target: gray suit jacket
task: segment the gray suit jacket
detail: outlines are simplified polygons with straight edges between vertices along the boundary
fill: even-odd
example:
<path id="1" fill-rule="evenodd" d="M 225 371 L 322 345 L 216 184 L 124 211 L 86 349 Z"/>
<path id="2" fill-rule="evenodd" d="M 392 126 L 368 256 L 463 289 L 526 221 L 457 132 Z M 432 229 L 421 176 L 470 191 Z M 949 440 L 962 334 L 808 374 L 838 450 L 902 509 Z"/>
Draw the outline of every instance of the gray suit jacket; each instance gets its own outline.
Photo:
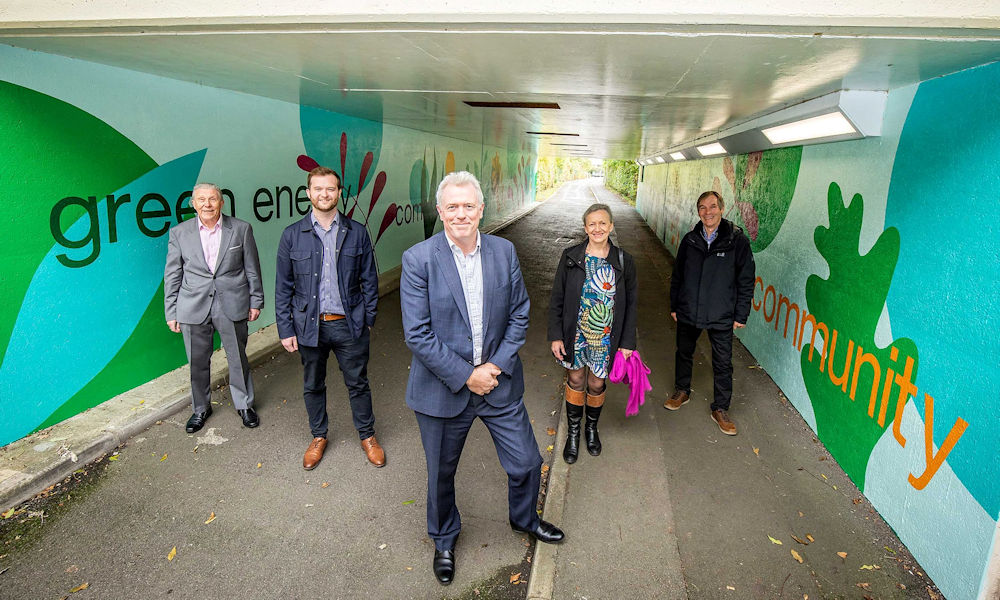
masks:
<path id="1" fill-rule="evenodd" d="M 264 304 L 258 252 L 250 223 L 225 215 L 221 215 L 221 238 L 218 259 L 214 274 L 209 269 L 204 257 L 198 227 L 199 221 L 196 216 L 170 229 L 164 281 L 165 316 L 167 321 L 175 320 L 187 324 L 201 324 L 207 319 L 214 297 L 219 300 L 224 314 L 232 321 L 247 320 L 250 308 L 261 309 Z"/>

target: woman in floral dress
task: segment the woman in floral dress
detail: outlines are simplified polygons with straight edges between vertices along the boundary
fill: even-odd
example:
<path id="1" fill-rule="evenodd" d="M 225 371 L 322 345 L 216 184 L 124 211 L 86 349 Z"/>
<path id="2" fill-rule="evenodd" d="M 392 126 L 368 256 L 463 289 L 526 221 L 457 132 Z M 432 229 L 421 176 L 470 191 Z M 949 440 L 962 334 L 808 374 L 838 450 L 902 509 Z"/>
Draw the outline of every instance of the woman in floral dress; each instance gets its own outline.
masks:
<path id="1" fill-rule="evenodd" d="M 636 347 L 636 319 L 637 285 L 634 262 L 631 255 L 612 244 L 609 237 L 614 228 L 611 210 L 606 204 L 593 204 L 584 212 L 583 221 L 588 240 L 566 249 L 560 259 L 554 282 L 549 310 L 548 337 L 553 355 L 567 370 L 565 393 L 568 433 L 563 453 L 564 460 L 571 465 L 578 459 L 581 423 L 586 414 L 585 435 L 588 453 L 598 457 L 602 449 L 597 426 L 606 395 L 606 381 L 614 355 L 620 348 L 626 359 Z"/>

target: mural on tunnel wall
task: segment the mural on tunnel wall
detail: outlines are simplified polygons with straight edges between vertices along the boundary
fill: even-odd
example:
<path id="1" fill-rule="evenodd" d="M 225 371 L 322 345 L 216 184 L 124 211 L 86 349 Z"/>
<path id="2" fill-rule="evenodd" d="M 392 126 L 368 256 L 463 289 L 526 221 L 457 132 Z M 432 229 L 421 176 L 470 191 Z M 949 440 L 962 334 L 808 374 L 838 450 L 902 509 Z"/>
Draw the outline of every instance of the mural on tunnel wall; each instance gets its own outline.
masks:
<path id="1" fill-rule="evenodd" d="M 273 323 L 274 258 L 281 230 L 307 213 L 306 171 L 318 163 L 343 173 L 342 210 L 369 229 L 381 274 L 399 267 L 402 251 L 439 229 L 432 198 L 438 181 L 457 165 L 473 172 L 482 180 L 486 203 L 485 224 L 498 221 L 534 199 L 534 150 L 468 142 L 315 109 L 0 45 L 0 164 L 0 180 L 6 215 L 0 222 L 0 247 L 6 260 L 0 291 L 0 446 L 67 418 L 186 363 L 181 337 L 168 331 L 164 321 L 162 280 L 168 227 L 195 214 L 188 204 L 193 184 L 211 180 L 224 189 L 225 212 L 251 222 L 260 251 L 266 306 L 251 332 Z M 111 88 L 129 93 L 107 94 Z"/>
<path id="2" fill-rule="evenodd" d="M 1000 396 L 1000 356 L 993 333 L 1000 324 L 1000 228 L 993 217 L 1000 194 L 996 165 L 1000 159 L 1000 64 L 992 64 L 891 92 L 881 138 L 777 150 L 740 156 L 647 167 L 638 192 L 638 209 L 671 252 L 697 220 L 694 202 L 700 192 L 715 188 L 726 200 L 726 217 L 743 227 L 752 240 L 758 271 L 750 322 L 740 337 L 842 466 L 950 599 L 975 599 L 982 588 L 1000 513 L 999 416 L 994 405 Z"/>

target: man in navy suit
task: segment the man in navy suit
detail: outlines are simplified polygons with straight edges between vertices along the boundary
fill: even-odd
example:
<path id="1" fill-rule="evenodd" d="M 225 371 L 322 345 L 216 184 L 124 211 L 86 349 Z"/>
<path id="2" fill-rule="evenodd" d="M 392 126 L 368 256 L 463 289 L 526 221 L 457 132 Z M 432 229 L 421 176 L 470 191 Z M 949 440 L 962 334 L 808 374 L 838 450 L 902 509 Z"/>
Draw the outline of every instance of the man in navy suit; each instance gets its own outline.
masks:
<path id="1" fill-rule="evenodd" d="M 378 295 L 377 273 L 371 240 L 364 226 L 340 214 L 337 209 L 341 191 L 341 178 L 328 167 L 316 167 L 307 176 L 307 193 L 313 208 L 302 220 L 287 227 L 280 238 L 277 255 L 275 298 L 276 325 L 282 344 L 289 353 L 299 351 L 304 368 L 304 397 L 313 438 L 304 455 L 303 468 L 311 471 L 320 461 L 327 445 L 328 421 L 326 406 L 326 375 L 329 352 L 334 351 L 348 390 L 353 422 L 368 460 L 377 467 L 385 466 L 385 454 L 375 437 L 371 395 L 367 371 L 369 356 L 370 328 L 374 325 Z"/>
<path id="2" fill-rule="evenodd" d="M 525 341 L 530 307 L 514 246 L 508 240 L 478 233 L 478 225 L 484 211 L 483 196 L 479 182 L 470 172 L 454 172 L 442 179 L 437 191 L 437 210 L 445 230 L 410 248 L 403 255 L 400 288 L 404 333 L 412 358 L 406 395 L 407 405 L 415 411 L 425 452 L 428 476 L 427 511 L 428 533 L 435 543 L 433 570 L 441 585 L 452 583 L 455 567 L 455 544 L 462 525 L 455 501 L 454 477 L 468 431 L 477 416 L 485 423 L 494 441 L 500 462 L 508 476 L 509 517 L 511 528 L 546 543 L 561 543 L 564 533 L 555 526 L 539 519 L 536 510 L 542 460 L 522 398 L 524 389 L 522 365 L 517 353 Z"/>

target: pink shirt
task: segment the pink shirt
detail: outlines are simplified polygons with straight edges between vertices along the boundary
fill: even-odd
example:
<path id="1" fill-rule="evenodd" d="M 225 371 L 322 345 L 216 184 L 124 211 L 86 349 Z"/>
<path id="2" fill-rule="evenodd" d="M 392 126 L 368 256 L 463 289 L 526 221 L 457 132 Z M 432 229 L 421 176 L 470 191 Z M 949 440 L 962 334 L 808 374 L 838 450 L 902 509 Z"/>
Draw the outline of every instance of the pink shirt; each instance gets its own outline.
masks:
<path id="1" fill-rule="evenodd" d="M 221 224 L 218 220 L 212 229 L 208 228 L 199 220 L 199 229 L 200 237 L 205 259 L 210 271 L 214 274 L 219 253 L 221 238 Z"/>

